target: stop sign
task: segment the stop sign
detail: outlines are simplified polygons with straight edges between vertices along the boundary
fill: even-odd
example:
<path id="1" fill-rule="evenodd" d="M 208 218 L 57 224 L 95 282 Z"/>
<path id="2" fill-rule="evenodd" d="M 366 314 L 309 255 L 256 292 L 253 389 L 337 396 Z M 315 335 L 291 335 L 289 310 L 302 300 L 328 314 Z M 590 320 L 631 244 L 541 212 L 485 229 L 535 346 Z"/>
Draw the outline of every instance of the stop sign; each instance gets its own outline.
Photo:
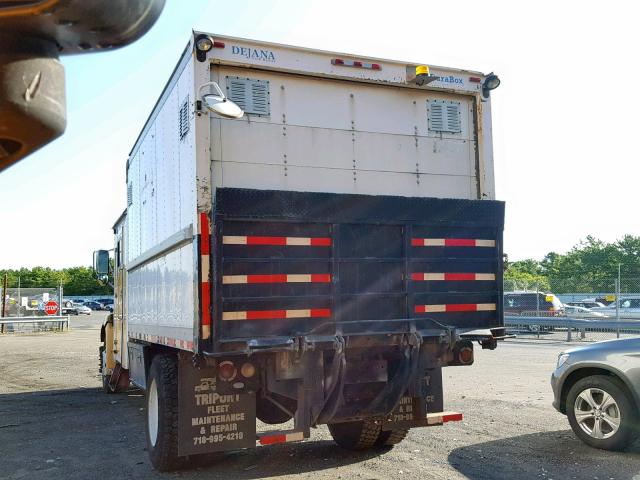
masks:
<path id="1" fill-rule="evenodd" d="M 58 311 L 58 303 L 54 301 L 48 301 L 44 306 L 44 311 L 49 315 L 55 315 Z"/>

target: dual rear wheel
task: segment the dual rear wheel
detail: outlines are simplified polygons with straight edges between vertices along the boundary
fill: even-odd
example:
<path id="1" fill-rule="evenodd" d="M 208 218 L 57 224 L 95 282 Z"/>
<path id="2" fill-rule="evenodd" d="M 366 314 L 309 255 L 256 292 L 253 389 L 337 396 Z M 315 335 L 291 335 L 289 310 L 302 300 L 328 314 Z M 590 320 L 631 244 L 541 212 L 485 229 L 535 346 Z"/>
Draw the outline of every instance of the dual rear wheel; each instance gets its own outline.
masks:
<path id="1" fill-rule="evenodd" d="M 385 447 L 391 447 L 401 442 L 405 438 L 408 433 L 409 429 L 404 429 L 382 430 L 381 423 L 368 419 L 362 421 L 328 424 L 329 430 L 335 442 L 340 446 L 349 450 L 360 451 L 376 447 L 380 448 Z"/>

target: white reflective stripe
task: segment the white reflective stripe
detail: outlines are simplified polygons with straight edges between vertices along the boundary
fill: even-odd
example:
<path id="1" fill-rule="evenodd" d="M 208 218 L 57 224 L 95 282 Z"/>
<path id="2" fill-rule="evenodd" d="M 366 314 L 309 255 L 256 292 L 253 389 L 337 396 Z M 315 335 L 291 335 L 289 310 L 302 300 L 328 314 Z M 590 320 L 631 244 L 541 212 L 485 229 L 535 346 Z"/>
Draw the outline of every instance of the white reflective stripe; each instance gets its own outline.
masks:
<path id="1" fill-rule="evenodd" d="M 425 238 L 426 239 L 421 239 L 423 242 L 424 246 L 445 246 L 445 239 Z"/>
<path id="2" fill-rule="evenodd" d="M 286 318 L 306 318 L 311 317 L 311 310 L 309 309 L 303 309 L 301 310 L 286 310 Z"/>
<path id="3" fill-rule="evenodd" d="M 292 432 L 294 433 L 290 433 L 286 434 L 286 442 L 299 441 L 305 440 L 304 439 L 304 433 L 302 432 Z"/>
<path id="4" fill-rule="evenodd" d="M 425 313 L 432 312 L 430 313 L 437 312 L 445 312 L 446 310 L 446 305 L 423 305 Z"/>
<path id="5" fill-rule="evenodd" d="M 495 280 L 495 274 L 479 273 L 478 272 L 475 276 L 475 279 L 479 281 L 491 281 Z"/>
<path id="6" fill-rule="evenodd" d="M 296 283 L 306 283 L 311 282 L 311 275 L 309 274 L 288 274 L 287 277 L 287 282 Z"/>
<path id="7" fill-rule="evenodd" d="M 442 424 L 443 422 L 442 415 L 438 414 L 427 414 L 427 424 L 430 425 L 435 425 Z"/>
<path id="8" fill-rule="evenodd" d="M 245 236 L 223 236 L 223 244 L 228 244 L 243 245 L 247 244 L 247 237 Z"/>
<path id="9" fill-rule="evenodd" d="M 247 312 L 245 311 L 239 311 L 235 312 L 223 312 L 222 315 L 222 320 L 246 320 L 247 318 Z"/>
<path id="10" fill-rule="evenodd" d="M 210 268 L 210 256 L 208 255 L 201 255 L 201 266 L 202 270 L 201 281 L 204 282 L 208 282 L 209 280 Z"/>
<path id="11" fill-rule="evenodd" d="M 492 303 L 488 303 L 490 304 L 477 304 L 476 307 L 478 311 L 492 311 L 496 310 L 496 304 Z"/>
<path id="12" fill-rule="evenodd" d="M 423 280 L 428 281 L 436 281 L 445 280 L 445 274 L 443 273 L 424 273 L 423 276 Z"/>
<path id="13" fill-rule="evenodd" d="M 211 334 L 210 325 L 203 325 L 202 328 L 202 338 L 205 340 L 210 338 L 210 332 Z"/>
<path id="14" fill-rule="evenodd" d="M 247 275 L 227 275 L 223 276 L 223 284 L 243 284 L 247 283 Z"/>
<path id="15" fill-rule="evenodd" d="M 310 246 L 311 244 L 311 238 L 307 237 L 286 237 L 286 245 L 301 246 Z"/>
<path id="16" fill-rule="evenodd" d="M 476 239 L 475 241 L 476 247 L 495 247 L 495 240 Z"/>

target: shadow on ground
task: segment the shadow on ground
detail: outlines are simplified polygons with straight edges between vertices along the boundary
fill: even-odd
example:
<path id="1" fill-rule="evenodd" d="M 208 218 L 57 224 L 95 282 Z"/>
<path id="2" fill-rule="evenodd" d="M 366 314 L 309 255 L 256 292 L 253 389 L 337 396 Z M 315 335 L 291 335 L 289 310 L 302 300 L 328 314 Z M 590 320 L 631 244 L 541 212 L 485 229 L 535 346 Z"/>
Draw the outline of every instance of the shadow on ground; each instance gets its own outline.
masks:
<path id="1" fill-rule="evenodd" d="M 590 448 L 577 439 L 570 429 L 529 434 L 470 445 L 453 450 L 448 457 L 450 465 L 464 475 L 474 479 L 486 478 L 495 479 L 523 479 L 527 478 L 558 479 L 637 479 L 640 472 L 640 442 L 636 442 L 623 452 L 610 452 Z"/>
<path id="2" fill-rule="evenodd" d="M 0 457 L 0 477 L 12 480 L 50 478 L 79 479 L 96 478 L 103 480 L 129 478 L 141 479 L 166 477 L 251 480 L 265 477 L 295 474 L 306 474 L 364 461 L 384 453 L 380 451 L 353 453 L 341 449 L 332 442 L 323 441 L 267 447 L 222 454 L 213 459 L 215 464 L 169 474 L 159 474 L 152 469 L 145 450 L 144 398 L 142 392 L 134 390 L 118 395 L 107 395 L 96 389 L 73 389 L 41 392 L 0 395 L 0 443 L 2 450 Z"/>

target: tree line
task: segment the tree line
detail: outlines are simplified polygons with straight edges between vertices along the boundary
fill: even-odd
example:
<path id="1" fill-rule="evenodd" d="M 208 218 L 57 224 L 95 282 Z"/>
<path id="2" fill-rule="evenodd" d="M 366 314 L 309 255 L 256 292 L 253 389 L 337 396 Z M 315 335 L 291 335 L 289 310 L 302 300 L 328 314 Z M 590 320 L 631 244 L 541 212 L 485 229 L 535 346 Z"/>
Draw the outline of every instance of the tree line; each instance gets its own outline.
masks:
<path id="1" fill-rule="evenodd" d="M 604 242 L 592 236 L 588 236 L 565 254 L 550 252 L 542 260 L 528 259 L 510 262 L 505 262 L 504 278 L 508 288 L 535 288 L 556 293 L 603 292 L 614 291 L 614 281 L 618 276 L 618 266 L 620 266 L 621 291 L 640 291 L 640 236 L 625 235 L 623 238 L 611 243 Z M 109 295 L 113 293 L 110 286 L 98 283 L 92 269 L 88 267 L 73 267 L 61 269 L 54 269 L 46 267 L 35 267 L 31 269 L 0 270 L 0 283 L 8 275 L 8 288 L 24 287 L 52 288 L 62 284 L 66 295 Z"/>
<path id="2" fill-rule="evenodd" d="M 7 274 L 8 280 L 8 288 L 16 288 L 19 286 L 22 288 L 56 288 L 62 283 L 65 295 L 112 295 L 113 291 L 111 287 L 107 285 L 101 285 L 97 280 L 91 267 L 74 267 L 59 269 L 54 269 L 46 267 L 35 267 L 30 269 L 24 268 L 13 270 L 4 270 L 0 269 L 0 288 L 2 287 L 5 274 Z"/>
<path id="3" fill-rule="evenodd" d="M 640 291 L 640 236 L 626 235 L 624 237 L 611 243 L 604 242 L 592 236 L 588 236 L 565 254 L 550 252 L 542 260 L 528 259 L 506 263 L 504 277 L 508 288 L 510 282 L 517 288 L 522 288 L 522 284 L 533 289 L 537 284 L 540 289 L 555 293 L 614 292 L 614 281 L 618 276 L 618 271 L 620 267 L 621 289 L 622 293 Z"/>

